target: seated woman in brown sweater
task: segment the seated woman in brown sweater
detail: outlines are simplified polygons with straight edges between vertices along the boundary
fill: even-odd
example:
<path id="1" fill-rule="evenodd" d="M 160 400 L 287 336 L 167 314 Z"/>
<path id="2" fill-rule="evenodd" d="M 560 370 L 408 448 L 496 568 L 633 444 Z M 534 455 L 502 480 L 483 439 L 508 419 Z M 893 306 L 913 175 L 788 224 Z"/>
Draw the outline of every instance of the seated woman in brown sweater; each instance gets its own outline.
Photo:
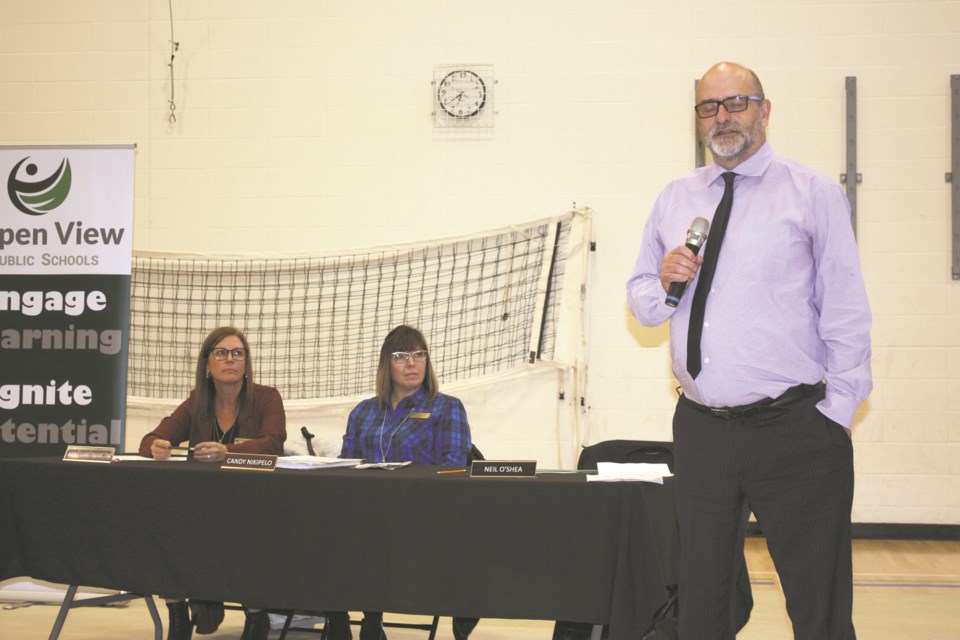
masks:
<path id="1" fill-rule="evenodd" d="M 173 448 L 186 441 L 193 450 L 193 460 L 203 463 L 221 463 L 228 452 L 282 455 L 286 432 L 283 400 L 275 388 L 254 384 L 250 347 L 244 334 L 234 327 L 220 327 L 210 332 L 201 346 L 197 361 L 195 386 L 189 397 L 182 403 L 152 431 L 143 437 L 139 449 L 141 455 L 160 460 L 169 460 Z M 191 622 L 185 597 L 190 594 L 172 594 L 167 600 L 170 617 L 168 640 L 191 640 L 194 623 L 202 633 L 213 633 L 223 619 L 223 608 L 191 604 L 195 622 Z M 242 640 L 266 640 L 270 628 L 267 611 L 247 609 Z"/>

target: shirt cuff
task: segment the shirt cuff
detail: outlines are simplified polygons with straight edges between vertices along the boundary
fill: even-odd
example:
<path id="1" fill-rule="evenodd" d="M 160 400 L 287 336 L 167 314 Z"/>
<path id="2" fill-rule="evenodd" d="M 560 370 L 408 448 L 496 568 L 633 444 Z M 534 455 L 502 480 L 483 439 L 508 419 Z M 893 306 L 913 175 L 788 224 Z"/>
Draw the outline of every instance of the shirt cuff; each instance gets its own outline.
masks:
<path id="1" fill-rule="evenodd" d="M 832 420 L 849 430 L 852 424 L 855 415 L 860 403 L 857 399 L 845 395 L 827 385 L 825 398 L 818 403 L 817 407 L 819 411 Z"/>

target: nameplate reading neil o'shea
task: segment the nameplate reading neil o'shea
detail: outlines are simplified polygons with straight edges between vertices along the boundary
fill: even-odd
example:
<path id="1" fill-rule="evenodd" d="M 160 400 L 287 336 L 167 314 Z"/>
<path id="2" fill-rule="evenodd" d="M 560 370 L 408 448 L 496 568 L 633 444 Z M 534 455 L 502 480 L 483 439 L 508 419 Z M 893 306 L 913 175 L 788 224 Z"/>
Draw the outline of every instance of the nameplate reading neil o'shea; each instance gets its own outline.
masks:
<path id="1" fill-rule="evenodd" d="M 221 465 L 221 469 L 259 470 L 257 471 L 273 471 L 276 467 L 277 455 L 273 455 L 242 453 L 228 453 Z"/>
<path id="2" fill-rule="evenodd" d="M 482 460 L 478 460 L 471 463 L 470 477 L 536 477 L 536 461 L 532 460 L 506 461 Z"/>
<path id="3" fill-rule="evenodd" d="M 80 445 L 69 445 L 64 454 L 63 460 L 68 461 L 106 463 L 112 463 L 115 453 L 115 447 L 84 446 Z"/>

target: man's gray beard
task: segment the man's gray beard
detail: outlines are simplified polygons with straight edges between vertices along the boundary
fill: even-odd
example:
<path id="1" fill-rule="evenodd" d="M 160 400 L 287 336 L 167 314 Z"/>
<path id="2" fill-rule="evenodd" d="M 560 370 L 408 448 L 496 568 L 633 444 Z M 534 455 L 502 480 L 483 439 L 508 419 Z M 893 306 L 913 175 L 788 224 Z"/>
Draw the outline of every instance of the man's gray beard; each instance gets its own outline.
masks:
<path id="1" fill-rule="evenodd" d="M 723 142 L 718 142 L 714 137 L 718 128 L 716 125 L 708 133 L 704 141 L 714 156 L 722 158 L 728 158 L 735 157 L 744 151 L 753 141 L 748 131 L 741 127 L 737 126 L 733 128 L 727 127 L 724 131 L 735 130 L 740 136 Z"/>
<path id="2" fill-rule="evenodd" d="M 744 127 L 732 121 L 722 128 L 718 125 L 713 126 L 704 137 L 705 143 L 715 157 L 726 159 L 737 158 L 747 151 L 752 149 L 763 139 L 764 125 L 762 120 L 758 118 L 748 125 Z M 738 132 L 739 136 L 728 142 L 717 142 L 714 137 L 718 130 Z"/>

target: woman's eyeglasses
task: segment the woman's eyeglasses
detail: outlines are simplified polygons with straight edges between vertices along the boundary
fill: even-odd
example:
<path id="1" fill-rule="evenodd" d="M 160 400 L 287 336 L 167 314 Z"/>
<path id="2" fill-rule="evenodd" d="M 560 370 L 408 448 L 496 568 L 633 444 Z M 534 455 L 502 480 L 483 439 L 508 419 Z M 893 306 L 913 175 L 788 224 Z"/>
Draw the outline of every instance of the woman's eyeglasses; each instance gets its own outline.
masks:
<path id="1" fill-rule="evenodd" d="M 243 361 L 246 357 L 246 349 L 242 348 L 227 349 L 225 348 L 217 348 L 211 352 L 215 360 L 222 361 L 227 359 L 228 355 L 232 357 L 233 360 L 238 361 Z"/>
<path id="2" fill-rule="evenodd" d="M 420 351 L 408 352 L 393 352 L 391 355 L 393 362 L 398 363 L 405 362 L 411 358 L 416 362 L 424 362 L 428 356 L 428 352 L 424 350 L 418 350 Z"/>

